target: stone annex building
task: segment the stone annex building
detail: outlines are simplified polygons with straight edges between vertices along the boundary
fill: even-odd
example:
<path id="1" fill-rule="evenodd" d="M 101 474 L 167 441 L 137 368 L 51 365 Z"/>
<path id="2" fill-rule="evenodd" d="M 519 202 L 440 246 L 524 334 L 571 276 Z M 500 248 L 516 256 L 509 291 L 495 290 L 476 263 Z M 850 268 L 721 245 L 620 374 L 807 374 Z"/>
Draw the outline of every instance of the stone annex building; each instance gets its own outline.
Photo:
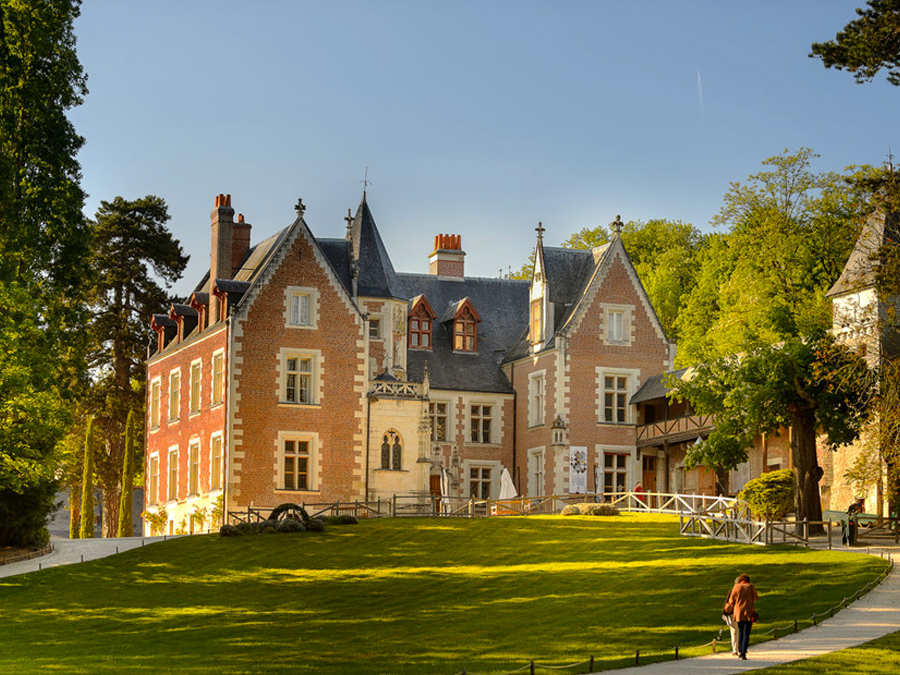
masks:
<path id="1" fill-rule="evenodd" d="M 644 457 L 635 444 L 636 409 L 629 401 L 645 381 L 673 368 L 674 344 L 668 340 L 616 232 L 610 243 L 590 251 L 544 247 L 539 226 L 533 281 L 466 277 L 460 236 L 436 235 L 428 274 L 396 273 L 364 195 L 354 217 L 348 213 L 346 235 L 338 239 L 316 238 L 305 221 L 300 201 L 296 220 L 287 228 L 251 247 L 251 226 L 232 208 L 230 195 L 218 195 L 211 215 L 211 268 L 186 303 L 154 316 L 151 325 L 157 336 L 147 363 L 146 510 L 166 509 L 169 532 L 194 530 L 190 514 L 222 500 L 226 512 L 289 502 L 322 503 L 385 500 L 395 495 L 498 498 L 502 471 L 507 468 L 520 495 L 531 496 L 624 489 L 640 481 L 668 483 L 655 448 Z"/>

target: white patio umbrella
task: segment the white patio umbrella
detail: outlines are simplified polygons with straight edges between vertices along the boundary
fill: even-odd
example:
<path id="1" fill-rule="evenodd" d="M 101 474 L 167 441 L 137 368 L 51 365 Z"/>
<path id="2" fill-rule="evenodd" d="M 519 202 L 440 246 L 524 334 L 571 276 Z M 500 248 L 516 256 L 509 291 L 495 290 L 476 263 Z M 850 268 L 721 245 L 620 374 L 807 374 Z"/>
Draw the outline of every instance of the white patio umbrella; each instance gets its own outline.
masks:
<path id="1" fill-rule="evenodd" d="M 517 497 L 517 492 L 508 469 L 504 467 L 502 470 L 500 480 L 500 490 L 498 500 L 510 500 Z"/>

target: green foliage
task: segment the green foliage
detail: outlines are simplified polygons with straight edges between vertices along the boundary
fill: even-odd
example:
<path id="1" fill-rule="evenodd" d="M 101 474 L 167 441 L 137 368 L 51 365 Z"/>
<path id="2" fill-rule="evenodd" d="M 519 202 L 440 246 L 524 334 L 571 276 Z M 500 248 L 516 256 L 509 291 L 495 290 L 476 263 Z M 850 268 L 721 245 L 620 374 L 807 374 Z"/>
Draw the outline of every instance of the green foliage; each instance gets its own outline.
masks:
<path id="1" fill-rule="evenodd" d="M 208 515 L 208 511 L 206 507 L 202 507 L 196 504 L 189 514 L 190 521 L 195 530 L 202 530 L 203 527 L 207 520 Z"/>
<path id="2" fill-rule="evenodd" d="M 225 524 L 221 526 L 219 532 L 220 536 L 225 537 L 232 537 L 241 536 L 241 532 L 236 526 L 229 524 Z"/>
<path id="3" fill-rule="evenodd" d="M 23 490 L 14 492 L 7 489 L 0 489 L 0 543 L 11 546 L 37 548 L 46 545 L 49 541 L 50 536 L 46 526 L 47 519 L 56 509 L 55 497 L 58 485 L 54 480 L 35 484 Z"/>
<path id="4" fill-rule="evenodd" d="M 211 527 L 218 527 L 222 522 L 224 507 L 224 495 L 220 494 L 213 502 L 211 506 L 210 513 Z"/>
<path id="5" fill-rule="evenodd" d="M 311 519 L 309 523 L 306 523 L 306 526 L 309 531 L 316 532 L 323 532 L 325 529 L 325 523 L 321 520 L 315 518 Z"/>
<path id="6" fill-rule="evenodd" d="M 305 531 L 306 529 L 302 521 L 291 518 L 287 518 L 278 522 L 277 529 L 279 533 L 289 533 Z"/>
<path id="7" fill-rule="evenodd" d="M 812 44 L 810 57 L 821 59 L 826 68 L 850 71 L 859 84 L 871 81 L 882 68 L 886 69 L 888 82 L 900 87 L 900 0 L 867 0 L 868 7 L 855 9 L 859 18 L 848 23 L 831 41 Z"/>
<path id="8" fill-rule="evenodd" d="M 564 506 L 559 515 L 566 516 L 578 515 L 599 516 L 616 516 L 620 514 L 619 510 L 615 507 L 609 504 L 593 503 L 581 503 Z"/>
<path id="9" fill-rule="evenodd" d="M 121 491 L 117 537 L 128 537 L 133 536 L 133 520 L 132 516 L 134 495 L 134 460 L 135 432 L 136 423 L 134 410 L 128 412 L 126 427 L 125 442 L 122 475 Z"/>
<path id="10" fill-rule="evenodd" d="M 141 516 L 150 526 L 151 535 L 158 536 L 164 534 L 168 521 L 168 515 L 165 507 L 161 506 L 155 511 L 146 511 L 142 512 Z"/>
<path id="11" fill-rule="evenodd" d="M 752 514 L 758 517 L 768 516 L 773 519 L 781 519 L 792 510 L 794 503 L 795 477 L 792 469 L 784 469 L 768 472 L 746 483 L 742 491 L 738 495 L 738 499 L 748 502 Z"/>
<path id="12" fill-rule="evenodd" d="M 82 489 L 82 496 L 80 509 L 81 519 L 79 534 L 79 538 L 94 538 L 94 449 L 96 444 L 94 434 L 94 422 L 93 418 L 88 418 L 85 438 Z"/>

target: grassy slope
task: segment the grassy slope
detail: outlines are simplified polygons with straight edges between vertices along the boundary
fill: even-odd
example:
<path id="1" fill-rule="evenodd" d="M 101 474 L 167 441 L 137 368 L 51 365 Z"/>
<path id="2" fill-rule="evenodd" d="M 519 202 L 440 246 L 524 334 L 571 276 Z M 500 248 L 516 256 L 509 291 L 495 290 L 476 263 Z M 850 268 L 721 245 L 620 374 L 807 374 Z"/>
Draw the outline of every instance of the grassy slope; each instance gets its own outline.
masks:
<path id="1" fill-rule="evenodd" d="M 676 520 L 660 516 L 624 515 L 618 518 L 547 517 L 470 520 L 385 520 L 331 528 L 323 534 L 266 535 L 229 539 L 212 536 L 179 538 L 98 561 L 0 580 L 0 672 L 311 673 L 318 675 L 376 673 L 452 675 L 464 668 L 477 673 L 509 671 L 533 658 L 542 663 L 570 663 L 594 656 L 607 658 L 708 642 L 722 625 L 719 617 L 724 596 L 738 572 L 747 572 L 758 586 L 762 621 L 754 633 L 823 611 L 885 569 L 880 558 L 797 549 L 749 547 L 678 537 Z"/>
<path id="2" fill-rule="evenodd" d="M 900 631 L 859 646 L 819 657 L 781 666 L 754 671 L 754 675 L 821 675 L 825 674 L 846 675 L 880 675 L 900 672 Z"/>

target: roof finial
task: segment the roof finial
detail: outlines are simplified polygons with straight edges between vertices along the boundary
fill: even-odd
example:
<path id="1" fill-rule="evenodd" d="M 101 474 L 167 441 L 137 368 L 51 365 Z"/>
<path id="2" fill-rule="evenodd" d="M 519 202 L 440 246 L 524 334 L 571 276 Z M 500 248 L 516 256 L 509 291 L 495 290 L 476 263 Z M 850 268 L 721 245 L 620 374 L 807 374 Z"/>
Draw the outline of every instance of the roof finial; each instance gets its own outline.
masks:
<path id="1" fill-rule="evenodd" d="M 347 224 L 346 226 L 348 231 L 351 229 L 352 225 L 352 221 L 353 219 L 351 214 L 351 210 L 349 207 L 347 210 L 347 214 L 344 218 Z"/>
<path id="2" fill-rule="evenodd" d="M 621 233 L 623 223 L 622 223 L 620 215 L 616 215 L 615 219 L 610 225 L 611 229 L 617 234 Z"/>
<path id="3" fill-rule="evenodd" d="M 302 198 L 298 198 L 297 203 L 294 208 L 298 215 L 302 217 L 305 212 L 306 208 L 302 201 Z"/>
<path id="4" fill-rule="evenodd" d="M 364 185 L 363 196 L 364 199 L 366 197 L 366 193 L 367 185 L 373 183 L 367 179 L 368 172 L 368 167 L 366 167 L 365 172 L 365 176 L 363 181 L 359 181 Z"/>
<path id="5" fill-rule="evenodd" d="M 543 228 L 542 223 L 540 220 L 538 227 L 534 229 L 537 232 L 538 236 L 538 241 L 542 243 L 543 235 L 544 231 L 545 233 L 545 228 Z"/>

